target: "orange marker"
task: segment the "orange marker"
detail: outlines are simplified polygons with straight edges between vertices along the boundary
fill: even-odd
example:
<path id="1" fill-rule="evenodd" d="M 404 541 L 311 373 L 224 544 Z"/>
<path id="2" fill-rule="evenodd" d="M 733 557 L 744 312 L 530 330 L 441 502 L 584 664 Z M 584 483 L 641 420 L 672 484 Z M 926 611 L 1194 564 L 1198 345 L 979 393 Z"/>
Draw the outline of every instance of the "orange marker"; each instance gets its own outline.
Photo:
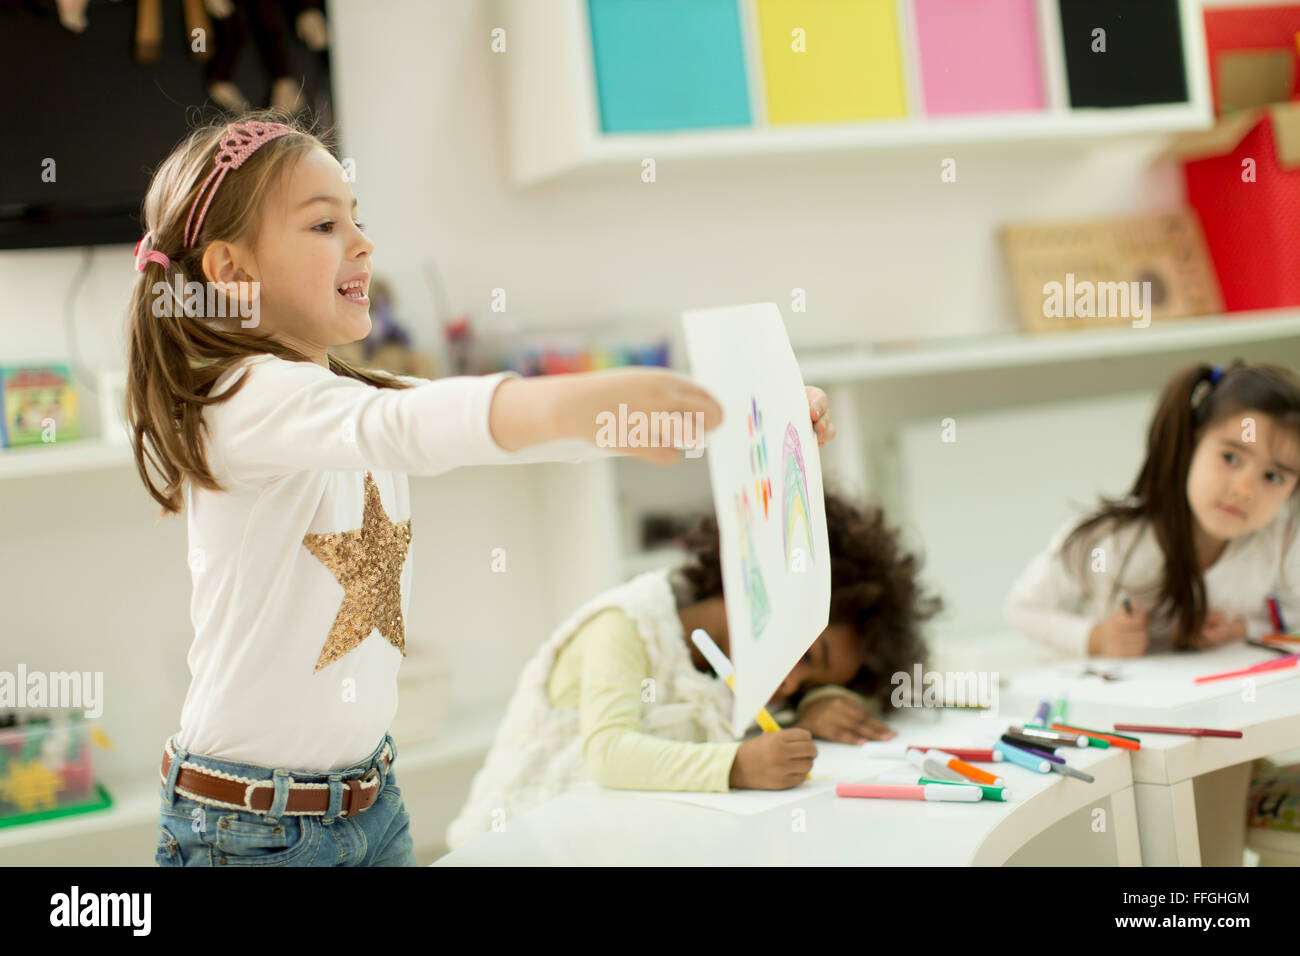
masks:
<path id="1" fill-rule="evenodd" d="M 1112 746 L 1130 750 L 1140 750 L 1140 743 L 1127 737 L 1119 736 L 1092 731 L 1063 724 L 1052 724 L 1051 729 L 1072 733 L 1082 734 L 1105 741 Z"/>
<path id="2" fill-rule="evenodd" d="M 927 755 L 937 759 L 951 770 L 972 781 L 991 786 L 1003 786 L 1003 779 L 963 761 L 944 751 L 936 750 L 929 750 Z"/>

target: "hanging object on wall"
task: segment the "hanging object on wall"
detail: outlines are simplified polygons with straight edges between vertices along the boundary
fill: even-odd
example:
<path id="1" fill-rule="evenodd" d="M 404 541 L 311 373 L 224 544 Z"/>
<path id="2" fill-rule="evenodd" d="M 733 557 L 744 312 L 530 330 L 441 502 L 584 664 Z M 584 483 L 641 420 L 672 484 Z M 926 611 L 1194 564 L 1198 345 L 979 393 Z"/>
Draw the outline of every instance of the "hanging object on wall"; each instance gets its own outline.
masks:
<path id="1" fill-rule="evenodd" d="M 133 52 L 134 59 L 140 65 L 150 65 L 161 59 L 164 28 L 162 0 L 137 0 Z M 200 62 L 206 62 L 212 58 L 211 39 L 212 33 L 211 24 L 204 6 L 204 0 L 183 0 L 181 6 L 184 22 L 187 51 L 191 59 Z M 69 15 L 75 24 L 78 5 L 83 11 L 87 3 L 78 0 L 59 0 L 59 14 L 61 22 L 70 29 L 80 32 L 65 19 L 64 8 L 69 7 Z M 86 29 L 84 11 L 81 17 L 82 29 Z"/>
<path id="2" fill-rule="evenodd" d="M 245 92 L 233 80 L 234 70 L 250 32 L 270 85 L 268 106 L 295 114 L 304 108 L 301 77 L 293 75 L 286 44 L 288 27 L 287 4 L 268 0 L 205 0 L 206 9 L 213 19 L 214 54 L 207 72 L 207 91 L 212 100 L 228 112 L 239 112 L 250 108 L 251 102 Z M 328 38 L 324 15 L 318 0 L 296 4 L 295 30 L 307 48 L 318 52 L 327 46 Z"/>

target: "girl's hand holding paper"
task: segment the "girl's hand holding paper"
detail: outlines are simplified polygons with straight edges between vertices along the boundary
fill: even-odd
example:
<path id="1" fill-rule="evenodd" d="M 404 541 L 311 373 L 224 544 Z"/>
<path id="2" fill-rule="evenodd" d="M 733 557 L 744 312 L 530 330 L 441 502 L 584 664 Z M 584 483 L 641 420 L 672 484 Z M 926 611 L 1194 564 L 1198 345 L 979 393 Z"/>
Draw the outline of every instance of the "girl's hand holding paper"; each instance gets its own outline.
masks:
<path id="1" fill-rule="evenodd" d="M 558 433 L 547 438 L 576 438 L 665 465 L 677 463 L 684 448 L 702 447 L 705 432 L 717 427 L 722 419 L 722 407 L 709 392 L 682 375 L 663 369 L 633 368 L 578 374 L 553 375 L 529 379 L 507 379 L 499 388 L 493 408 L 493 432 L 500 446 L 508 450 L 521 442 L 518 435 L 499 434 L 496 425 L 497 405 L 518 407 L 518 415 L 500 414 L 505 423 L 519 422 L 521 427 Z"/>
<path id="2" fill-rule="evenodd" d="M 829 401 L 827 395 L 822 389 L 812 386 L 807 386 L 805 390 L 807 394 L 811 420 L 816 434 L 819 448 L 824 447 L 826 443 L 832 439 L 836 432 L 835 426 L 830 422 Z"/>

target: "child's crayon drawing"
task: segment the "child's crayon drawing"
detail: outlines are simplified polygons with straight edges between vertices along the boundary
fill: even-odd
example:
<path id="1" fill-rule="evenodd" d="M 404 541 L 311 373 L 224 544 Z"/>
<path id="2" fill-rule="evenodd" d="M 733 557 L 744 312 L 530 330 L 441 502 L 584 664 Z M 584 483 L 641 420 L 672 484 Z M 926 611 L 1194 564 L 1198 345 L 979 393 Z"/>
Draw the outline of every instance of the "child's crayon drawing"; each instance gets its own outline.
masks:
<path id="1" fill-rule="evenodd" d="M 756 503 L 761 506 L 762 515 L 765 520 L 769 518 L 769 508 L 772 497 L 772 486 L 767 466 L 768 458 L 765 434 L 762 429 L 763 417 L 755 396 L 750 396 L 750 411 L 747 417 L 747 430 L 750 444 L 748 449 L 750 470 L 754 477 L 754 495 Z"/>
<path id="2" fill-rule="evenodd" d="M 761 636 L 770 615 L 771 607 L 755 544 L 752 509 L 747 492 L 743 491 L 736 497 L 743 582 L 748 605 L 752 634 L 755 639 Z"/>
<path id="3" fill-rule="evenodd" d="M 789 569 L 792 542 L 798 545 L 801 540 L 805 546 L 804 555 L 811 562 L 813 555 L 809 518 L 811 512 L 804 461 L 800 442 L 795 425 L 789 422 L 786 429 L 783 444 L 783 542 L 787 569 Z"/>
<path id="4" fill-rule="evenodd" d="M 829 622 L 830 563 L 819 449 L 811 420 L 807 392 L 778 308 L 771 303 L 692 311 L 682 317 L 692 377 L 715 397 L 724 411 L 722 423 L 710 433 L 707 457 L 719 538 L 720 560 L 730 643 L 728 653 L 735 668 L 732 731 L 739 737 Z"/>

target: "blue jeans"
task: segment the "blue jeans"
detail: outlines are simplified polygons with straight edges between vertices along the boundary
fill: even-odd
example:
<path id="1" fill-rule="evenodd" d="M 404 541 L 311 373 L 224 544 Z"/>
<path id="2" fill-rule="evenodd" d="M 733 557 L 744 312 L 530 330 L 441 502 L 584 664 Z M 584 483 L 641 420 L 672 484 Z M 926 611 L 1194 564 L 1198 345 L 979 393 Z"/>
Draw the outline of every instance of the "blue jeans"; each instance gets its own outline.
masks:
<path id="1" fill-rule="evenodd" d="M 408 815 L 390 763 L 386 776 L 379 758 L 386 743 L 395 761 L 397 751 L 391 736 L 387 735 L 370 757 L 353 767 L 328 773 L 310 773 L 232 762 L 190 752 L 169 741 L 173 753 L 168 780 L 159 787 L 161 802 L 156 863 L 163 866 L 416 866 Z M 276 791 L 271 808 L 264 814 L 201 803 L 175 792 L 176 777 L 183 761 L 242 777 L 276 781 Z M 294 782 L 329 783 L 330 803 L 324 815 L 291 815 L 282 813 L 290 775 Z M 354 817 L 340 818 L 344 780 L 363 776 L 373 767 L 380 773 L 380 791 L 374 804 Z"/>

